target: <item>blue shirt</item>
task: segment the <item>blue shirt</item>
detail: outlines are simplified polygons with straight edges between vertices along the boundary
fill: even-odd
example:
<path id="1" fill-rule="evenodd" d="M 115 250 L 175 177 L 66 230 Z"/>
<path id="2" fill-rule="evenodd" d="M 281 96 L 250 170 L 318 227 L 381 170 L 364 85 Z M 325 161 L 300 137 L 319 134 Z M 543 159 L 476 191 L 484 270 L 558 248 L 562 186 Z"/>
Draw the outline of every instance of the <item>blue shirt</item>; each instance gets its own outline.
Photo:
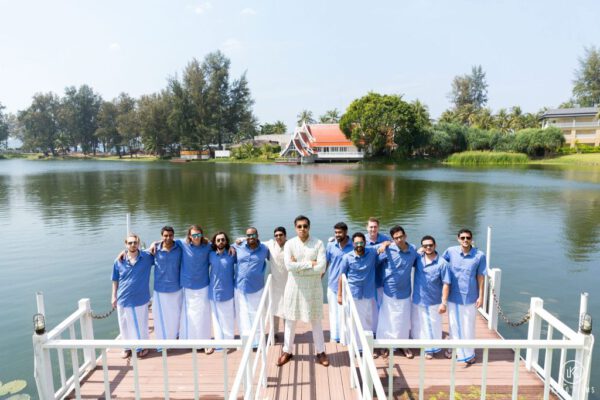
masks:
<path id="1" fill-rule="evenodd" d="M 185 241 L 177 240 L 176 242 L 182 247 L 182 255 L 180 277 L 180 281 L 181 287 L 195 290 L 207 287 L 209 283 L 209 253 L 211 250 L 211 245 L 202 243 L 198 246 Z"/>
<path id="2" fill-rule="evenodd" d="M 353 246 L 352 241 L 348 238 L 346 245 L 342 249 L 337 241 L 327 243 L 326 252 L 326 261 L 328 265 L 328 287 L 337 295 L 339 278 L 341 274 L 341 264 L 344 255 L 353 251 Z"/>
<path id="3" fill-rule="evenodd" d="M 471 304 L 475 303 L 479 295 L 477 277 L 486 275 L 486 258 L 484 253 L 473 247 L 467 255 L 463 254 L 460 246 L 449 247 L 444 253 L 442 257 L 448 261 L 450 265 L 451 284 L 449 301 L 459 304 Z"/>
<path id="4" fill-rule="evenodd" d="M 257 292 L 262 289 L 264 285 L 266 266 L 266 260 L 270 258 L 270 254 L 268 248 L 263 244 L 259 242 L 258 246 L 252 250 L 245 241 L 240 245 L 233 245 L 237 253 L 237 267 L 235 277 L 235 285 L 236 289 L 248 294 Z"/>
<path id="5" fill-rule="evenodd" d="M 431 263 L 426 264 L 425 254 L 417 258 L 414 279 L 414 284 L 413 303 L 426 306 L 441 304 L 442 300 L 442 294 L 443 284 L 451 284 L 450 270 L 448 262 L 438 255 Z"/>
<path id="6" fill-rule="evenodd" d="M 391 241 L 391 239 L 386 235 L 379 233 L 378 234 L 375 241 L 370 240 L 368 232 L 365 234 L 366 240 L 366 247 L 378 248 L 381 243 L 385 241 Z M 383 286 L 383 271 L 378 268 L 375 274 L 375 279 L 376 287 L 379 288 Z"/>
<path id="7" fill-rule="evenodd" d="M 223 301 L 227 301 L 232 299 L 234 295 L 234 267 L 236 263 L 236 256 L 229 255 L 227 249 L 221 254 L 211 250 L 209 254 L 210 272 L 209 296 L 211 300 L 222 302 Z"/>
<path id="8" fill-rule="evenodd" d="M 150 291 L 149 287 L 151 267 L 154 263 L 154 257 L 149 253 L 140 251 L 135 263 L 132 265 L 127 257 L 123 261 L 119 258 L 114 262 L 112 276 L 112 281 L 118 282 L 117 293 L 117 301 L 120 306 L 127 307 L 137 307 L 148 303 L 150 299 Z"/>
<path id="9" fill-rule="evenodd" d="M 411 297 L 411 275 L 412 269 L 418 256 L 415 247 L 411 244 L 407 243 L 408 247 L 406 251 L 402 251 L 395 243 L 387 247 L 384 253 L 379 256 L 382 263 L 377 269 L 382 277 L 383 290 L 386 296 L 398 299 L 405 299 Z"/>
<path id="10" fill-rule="evenodd" d="M 344 255 L 341 265 L 341 273 L 346 274 L 351 292 L 355 299 L 372 298 L 375 296 L 375 271 L 378 260 L 378 256 L 376 250 L 372 248 L 365 248 L 365 253 L 361 256 L 357 255 L 354 251 Z"/>
<path id="11" fill-rule="evenodd" d="M 180 282 L 180 268 L 182 256 L 182 250 L 180 245 L 176 241 L 169 251 L 163 250 L 161 241 L 156 247 L 155 257 L 154 282 L 154 290 L 158 292 L 170 293 L 175 292 L 181 289 Z"/>

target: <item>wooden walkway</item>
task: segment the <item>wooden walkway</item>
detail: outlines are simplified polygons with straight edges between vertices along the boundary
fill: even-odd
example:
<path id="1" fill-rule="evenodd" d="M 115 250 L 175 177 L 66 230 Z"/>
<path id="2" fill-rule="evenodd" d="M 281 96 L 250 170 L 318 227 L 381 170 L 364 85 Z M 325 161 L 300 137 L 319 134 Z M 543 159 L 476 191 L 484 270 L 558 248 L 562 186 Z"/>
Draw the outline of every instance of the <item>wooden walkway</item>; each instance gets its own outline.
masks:
<path id="1" fill-rule="evenodd" d="M 327 368 L 315 363 L 314 350 L 309 324 L 298 323 L 294 359 L 280 369 L 275 364 L 282 347 L 283 326 L 280 326 L 279 339 L 269 352 L 267 364 L 267 389 L 261 390 L 259 398 L 287 400 L 316 399 L 346 399 L 355 398 L 356 394 L 350 387 L 349 357 L 345 347 L 335 343 L 329 343 L 327 305 L 324 305 L 323 326 L 325 330 L 326 349 L 331 365 Z M 510 350 L 490 350 L 487 377 L 487 398 L 495 400 L 510 399 L 512 395 L 513 361 L 514 353 Z M 168 377 L 171 399 L 192 399 L 194 395 L 191 351 L 171 350 L 168 357 Z M 200 399 L 222 399 L 224 386 L 224 352 L 218 352 L 208 355 L 198 352 Z M 120 358 L 120 350 L 112 349 L 107 352 L 109 376 L 112 398 L 134 399 L 134 382 L 131 361 Z M 419 369 L 419 357 L 409 360 L 397 352 L 394 358 L 394 399 L 418 399 Z M 138 362 L 141 399 L 164 399 L 163 384 L 162 356 L 158 353 L 154 352 Z M 425 362 L 425 399 L 449 399 L 450 375 L 450 361 L 441 356 Z M 481 379 L 481 354 L 478 349 L 477 356 L 478 363 L 466 368 L 461 363 L 457 363 L 455 378 L 456 391 L 462 399 L 479 399 Z M 543 399 L 543 384 L 535 374 L 527 371 L 522 362 L 519 369 L 519 399 Z M 81 391 L 83 399 L 104 399 L 103 371 L 100 362 L 98 366 L 82 383 Z M 227 356 L 229 388 L 233 383 L 242 351 L 229 351 Z M 486 321 L 480 317 L 477 323 L 477 337 L 483 339 L 499 338 L 494 332 L 488 330 Z M 380 357 L 375 361 L 386 392 L 388 381 L 387 370 L 389 361 Z M 443 327 L 447 333 L 447 321 Z M 74 398 L 74 392 L 66 398 Z"/>

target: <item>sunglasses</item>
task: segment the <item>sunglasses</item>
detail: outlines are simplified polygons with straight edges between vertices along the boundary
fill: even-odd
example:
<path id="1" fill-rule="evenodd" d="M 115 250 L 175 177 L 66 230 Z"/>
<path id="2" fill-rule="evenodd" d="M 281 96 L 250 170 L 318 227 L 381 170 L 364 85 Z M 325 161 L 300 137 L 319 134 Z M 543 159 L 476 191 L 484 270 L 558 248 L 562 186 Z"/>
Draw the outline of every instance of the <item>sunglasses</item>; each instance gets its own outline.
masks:
<path id="1" fill-rule="evenodd" d="M 354 246 L 357 247 L 364 247 L 365 243 L 363 242 L 354 242 Z"/>
<path id="2" fill-rule="evenodd" d="M 433 248 L 434 246 L 434 244 L 423 244 L 421 245 L 425 248 Z"/>
<path id="3" fill-rule="evenodd" d="M 473 239 L 469 236 L 462 236 L 458 238 L 461 240 L 469 240 Z"/>
<path id="4" fill-rule="evenodd" d="M 191 234 L 190 236 L 195 239 L 200 238 L 204 237 L 203 236 L 203 234 L 201 233 L 194 233 L 196 234 Z"/>
<path id="5" fill-rule="evenodd" d="M 247 234 L 246 237 L 249 238 L 258 238 L 258 234 L 254 233 L 256 234 Z"/>
<path id="6" fill-rule="evenodd" d="M 309 227 L 309 225 L 305 224 L 300 224 L 295 226 L 297 227 L 295 228 L 300 229 L 308 229 Z"/>
<path id="7" fill-rule="evenodd" d="M 224 238 L 219 238 L 215 239 L 215 242 L 219 243 L 220 242 L 226 242 L 226 239 Z"/>
<path id="8" fill-rule="evenodd" d="M 125 243 L 128 245 L 136 245 L 139 243 L 136 241 L 129 241 Z"/>

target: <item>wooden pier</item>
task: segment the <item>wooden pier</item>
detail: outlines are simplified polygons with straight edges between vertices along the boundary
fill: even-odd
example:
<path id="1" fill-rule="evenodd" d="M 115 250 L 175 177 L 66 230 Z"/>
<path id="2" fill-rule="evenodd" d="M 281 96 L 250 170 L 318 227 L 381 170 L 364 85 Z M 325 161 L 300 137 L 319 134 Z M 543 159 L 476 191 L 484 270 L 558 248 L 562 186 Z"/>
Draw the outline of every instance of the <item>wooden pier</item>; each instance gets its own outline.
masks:
<path id="1" fill-rule="evenodd" d="M 284 327 L 280 326 L 277 342 L 270 349 L 267 356 L 267 389 L 259 389 L 259 398 L 278 399 L 348 399 L 356 397 L 356 391 L 350 387 L 350 363 L 346 347 L 329 341 L 328 306 L 324 305 L 323 326 L 325 330 L 326 349 L 331 365 L 325 368 L 315 362 L 310 325 L 298 322 L 293 361 L 280 368 L 275 364 L 281 351 Z M 487 373 L 487 398 L 497 400 L 512 398 L 513 363 L 514 353 L 510 350 L 490 349 Z M 170 350 L 167 360 L 170 399 L 194 399 L 193 361 L 191 350 Z M 222 399 L 224 395 L 224 352 L 216 352 L 210 355 L 201 352 L 197 354 L 199 397 L 203 399 Z M 126 399 L 135 399 L 133 371 L 130 359 L 122 359 L 120 349 L 112 349 L 107 352 L 107 360 L 111 394 L 111 398 Z M 138 360 L 140 395 L 141 399 L 161 399 L 166 397 L 164 391 L 163 359 L 159 353 L 153 351 L 146 358 Z M 418 399 L 419 375 L 419 358 L 417 350 L 414 359 L 408 359 L 397 352 L 394 356 L 394 399 Z M 435 359 L 425 361 L 425 399 L 447 400 L 449 396 L 451 362 L 440 353 Z M 457 362 L 455 377 L 456 393 L 460 393 L 462 399 L 479 399 L 482 373 L 481 352 L 477 350 L 477 364 L 466 367 Z M 543 399 L 544 384 L 535 373 L 526 370 L 524 363 L 520 361 L 518 399 Z M 100 359 L 97 366 L 81 383 L 81 397 L 85 399 L 104 399 L 104 376 Z M 227 355 L 229 388 L 231 388 L 242 354 L 242 350 L 230 351 Z M 480 316 L 477 322 L 477 339 L 499 339 L 498 335 L 487 328 L 487 322 Z M 387 387 L 388 378 L 387 371 L 389 360 L 379 357 L 375 362 L 384 387 Z M 66 398 L 76 398 L 73 391 Z M 449 330 L 445 320 L 444 331 Z"/>

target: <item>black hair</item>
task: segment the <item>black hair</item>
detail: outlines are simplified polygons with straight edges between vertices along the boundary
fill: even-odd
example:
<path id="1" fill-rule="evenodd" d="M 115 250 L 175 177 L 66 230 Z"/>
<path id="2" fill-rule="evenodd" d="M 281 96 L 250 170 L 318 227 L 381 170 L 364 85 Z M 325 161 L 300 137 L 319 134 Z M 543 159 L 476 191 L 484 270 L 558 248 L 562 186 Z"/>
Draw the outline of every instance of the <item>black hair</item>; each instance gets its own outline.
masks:
<path id="1" fill-rule="evenodd" d="M 340 229 L 346 231 L 348 231 L 348 226 L 343 222 L 339 222 L 334 225 L 334 229 Z"/>
<path id="2" fill-rule="evenodd" d="M 426 235 L 424 236 L 423 236 L 421 240 L 421 244 L 424 242 L 422 241 L 429 240 L 433 241 L 434 246 L 436 243 L 435 239 L 431 236 L 430 235 Z"/>
<path id="3" fill-rule="evenodd" d="M 310 222 L 309 218 L 303 215 L 298 215 L 294 220 L 294 224 L 295 226 L 297 222 L 302 220 L 306 220 L 308 224 L 308 226 L 310 226 Z"/>
<path id="4" fill-rule="evenodd" d="M 393 235 L 398 232 L 401 231 L 404 236 L 406 234 L 404 228 L 398 224 L 390 229 L 390 235 L 393 239 Z"/>

